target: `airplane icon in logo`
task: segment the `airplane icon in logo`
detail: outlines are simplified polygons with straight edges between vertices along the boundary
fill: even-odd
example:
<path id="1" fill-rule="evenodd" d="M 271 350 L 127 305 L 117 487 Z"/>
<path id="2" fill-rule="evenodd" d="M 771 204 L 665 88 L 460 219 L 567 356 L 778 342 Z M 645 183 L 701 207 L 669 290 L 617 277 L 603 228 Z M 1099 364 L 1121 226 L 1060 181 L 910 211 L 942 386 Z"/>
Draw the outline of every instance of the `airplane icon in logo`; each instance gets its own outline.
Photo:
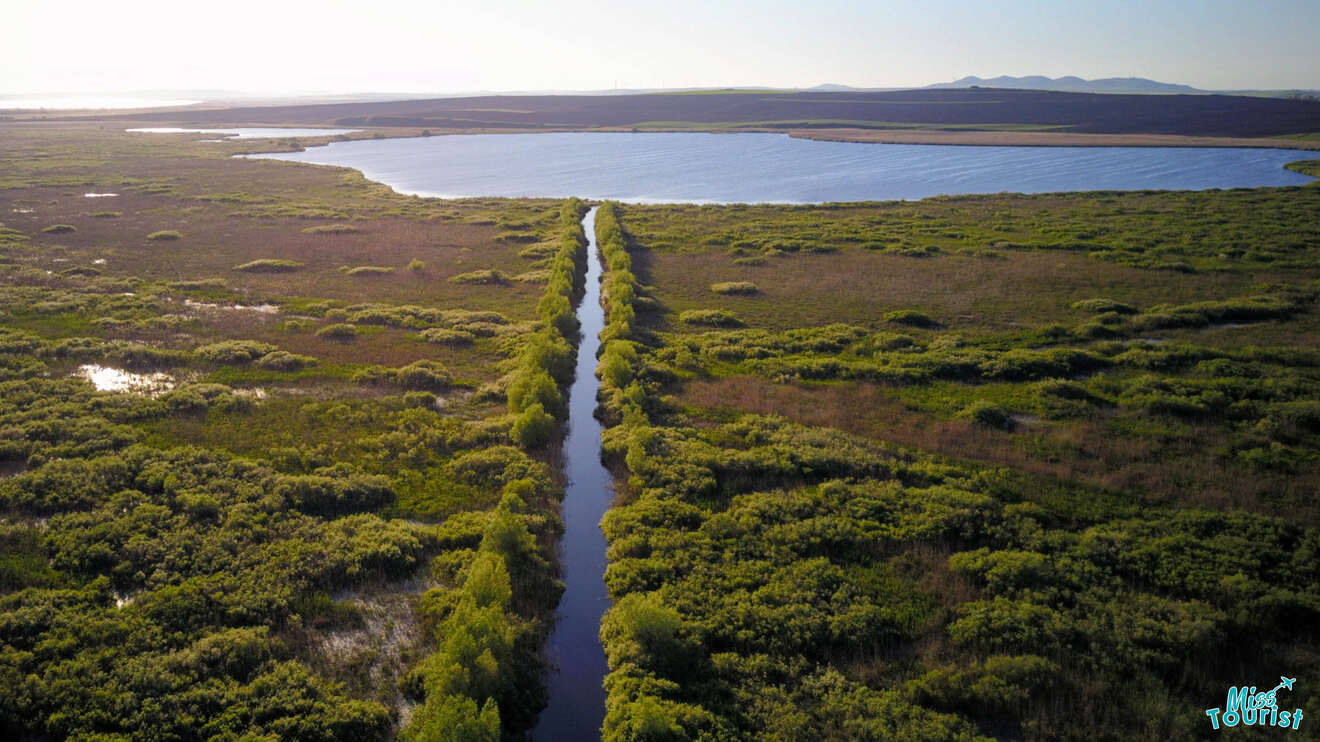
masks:
<path id="1" fill-rule="evenodd" d="M 1291 691 L 1296 680 L 1296 678 L 1289 678 L 1285 676 L 1281 676 L 1281 683 L 1275 687 L 1274 691 L 1285 688 Z"/>

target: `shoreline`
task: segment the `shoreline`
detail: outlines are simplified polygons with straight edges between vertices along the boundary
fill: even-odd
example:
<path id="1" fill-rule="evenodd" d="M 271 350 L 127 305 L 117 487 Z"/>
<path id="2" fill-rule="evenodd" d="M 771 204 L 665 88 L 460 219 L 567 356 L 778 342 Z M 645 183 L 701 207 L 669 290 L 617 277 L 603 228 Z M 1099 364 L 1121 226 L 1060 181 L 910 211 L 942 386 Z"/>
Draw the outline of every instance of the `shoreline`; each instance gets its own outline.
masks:
<path id="1" fill-rule="evenodd" d="M 888 130 L 841 128 L 837 129 L 787 129 L 788 136 L 810 140 L 865 143 L 943 145 L 958 146 L 1090 147 L 1144 147 L 1255 148 L 1291 149 L 1302 151 L 1320 151 L 1320 140 L 1307 140 L 1274 138 L 1210 137 L 1162 134 L 1094 134 L 1027 131 L 960 131 L 901 129 Z"/>
<path id="2" fill-rule="evenodd" d="M 250 121 L 238 123 L 194 124 L 182 118 L 172 121 L 88 116 L 68 119 L 16 118 L 6 120 L 0 116 L 0 125 L 77 127 L 92 124 L 123 123 L 126 129 L 134 125 L 195 127 L 210 129 L 257 127 L 264 128 L 356 128 L 355 134 L 298 137 L 303 148 L 327 145 L 336 141 L 486 134 L 585 133 L 707 133 L 712 134 L 775 133 L 805 140 L 862 143 L 964 146 L 1073 147 L 1122 147 L 1259 148 L 1288 149 L 1306 152 L 1320 151 L 1320 135 L 1315 139 L 1195 136 L 1191 135 L 1126 133 L 1118 134 L 1071 133 L 1052 131 L 1012 131 L 917 129 L 823 128 L 818 129 L 749 127 L 626 127 L 622 126 L 582 127 L 557 126 L 516 128 L 477 126 L 466 128 L 452 128 L 413 126 L 385 127 L 367 125 L 351 127 L 327 121 L 289 122 Z M 270 139 L 235 140 L 251 147 L 245 154 L 272 153 L 289 150 L 279 147 Z"/>

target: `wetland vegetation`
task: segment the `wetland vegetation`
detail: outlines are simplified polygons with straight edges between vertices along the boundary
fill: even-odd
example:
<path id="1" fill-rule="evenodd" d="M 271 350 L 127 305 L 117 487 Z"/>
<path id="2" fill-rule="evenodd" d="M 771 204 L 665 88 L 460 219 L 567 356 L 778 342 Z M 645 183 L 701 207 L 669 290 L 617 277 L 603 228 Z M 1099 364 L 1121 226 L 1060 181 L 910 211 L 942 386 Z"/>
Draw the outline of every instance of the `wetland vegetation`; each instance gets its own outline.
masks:
<path id="1" fill-rule="evenodd" d="M 544 702 L 540 648 L 561 589 L 552 563 L 562 479 L 554 468 L 559 393 L 576 336 L 569 303 L 580 287 L 583 205 L 576 201 L 427 201 L 409 198 L 344 172 L 229 159 L 223 145 L 109 134 L 91 127 L 10 127 L 0 147 L 0 492 L 0 730 L 11 739 L 515 739 L 531 726 Z M 471 270 L 517 274 L 541 270 L 545 278 L 503 285 L 447 280 Z M 81 194 L 87 187 L 117 192 L 115 220 L 88 209 Z M 108 373 L 116 378 L 107 392 L 92 385 Z M 548 248 L 523 257 L 528 244 Z"/>
<path id="2" fill-rule="evenodd" d="M 973 196 L 905 203 L 804 206 L 608 206 L 599 210 L 597 236 L 607 255 L 611 326 L 600 366 L 606 455 L 623 477 L 621 501 L 602 522 L 610 544 L 607 583 L 615 604 L 601 626 L 611 669 L 605 739 L 1193 739 L 1213 734 L 1200 710 L 1235 682 L 1320 670 L 1320 514 L 1315 497 L 1320 481 L 1320 236 L 1314 223 L 1320 188 Z M 1317 696 L 1299 685 L 1287 708 L 1306 708 Z"/>
<path id="3" fill-rule="evenodd" d="M 1320 313 L 1320 187 L 977 196 L 810 206 L 601 206 L 594 225 L 605 268 L 597 414 L 619 499 L 604 520 L 612 607 L 599 627 L 609 666 L 604 740 L 851 739 L 1190 739 L 1211 734 L 1202 714 L 1230 685 L 1320 672 Z M 582 200 L 416 199 L 340 169 L 231 158 L 258 145 L 132 135 L 87 125 L 25 124 L 0 128 L 0 688 L 0 730 L 12 739 L 523 739 L 545 702 L 543 646 L 558 598 L 560 455 L 586 262 Z M 1300 682 L 1283 704 L 1313 706 L 1317 693 Z M 86 191 L 116 193 L 113 213 L 91 207 Z"/>

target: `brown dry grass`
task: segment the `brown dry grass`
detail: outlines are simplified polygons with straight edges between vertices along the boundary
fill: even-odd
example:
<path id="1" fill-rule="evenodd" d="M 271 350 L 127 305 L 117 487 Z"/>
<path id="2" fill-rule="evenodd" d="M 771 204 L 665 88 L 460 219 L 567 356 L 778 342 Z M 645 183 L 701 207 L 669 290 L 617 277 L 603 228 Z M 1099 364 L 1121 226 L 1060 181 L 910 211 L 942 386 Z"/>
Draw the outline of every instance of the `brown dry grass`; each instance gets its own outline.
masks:
<path id="1" fill-rule="evenodd" d="M 553 224 L 559 202 L 496 200 L 437 201 L 402 196 L 343 169 L 230 158 L 229 153 L 254 145 L 198 143 L 185 136 L 156 137 L 87 125 L 65 123 L 0 125 L 0 223 L 32 238 L 4 251 L 7 260 L 56 273 L 74 266 L 92 266 L 109 278 L 135 278 L 154 283 L 220 278 L 228 284 L 227 300 L 192 294 L 199 301 L 218 304 L 332 300 L 341 303 L 413 304 L 444 309 L 494 310 L 517 322 L 533 319 L 541 285 L 519 283 L 497 287 L 448 282 L 450 276 L 477 269 L 497 269 L 514 275 L 528 269 L 530 261 L 517 255 L 522 245 L 499 240 L 501 218 L 517 221 L 537 230 Z M 336 343 L 314 336 L 315 326 L 330 321 L 304 317 L 305 331 L 288 332 L 281 325 L 298 312 L 296 306 L 275 315 L 182 306 L 187 293 L 170 291 L 169 311 L 195 318 L 183 331 L 124 327 L 93 333 L 180 348 L 234 337 L 259 340 L 330 363 L 376 363 L 396 367 L 425 357 L 442 361 L 457 375 L 486 380 L 498 376 L 497 362 L 504 357 L 491 339 L 460 350 L 417 341 L 414 330 L 374 328 L 352 343 Z M 261 258 L 292 259 L 306 266 L 291 274 L 234 272 L 234 266 Z M 347 276 L 340 267 L 360 265 L 395 266 L 393 275 Z M 338 234 L 306 233 L 310 226 L 351 224 L 357 231 Z M 40 230 L 53 222 L 72 224 L 75 232 L 51 235 Z M 151 241 L 146 235 L 165 229 L 181 232 L 179 240 Z M 404 270 L 412 259 L 424 262 L 424 271 Z M 102 211 L 119 212 L 116 218 L 95 218 Z M 92 192 L 118 194 L 112 197 L 86 198 Z M 338 218 L 305 218 L 317 214 L 335 214 Z"/>
<path id="2" fill-rule="evenodd" d="M 1003 261 L 954 255 L 921 259 L 854 249 L 831 254 L 773 257 L 764 266 L 736 266 L 730 257 L 720 252 L 651 252 L 646 258 L 656 298 L 670 311 L 664 329 L 684 329 L 673 319 L 682 311 L 701 307 L 731 310 L 751 326 L 783 329 L 841 322 L 875 327 L 883 324 L 885 312 L 912 307 L 924 311 L 952 330 L 1005 330 L 1074 318 L 1080 323 L 1086 316 L 1069 308 L 1074 301 L 1101 296 L 1146 305 L 1161 303 L 1185 303 L 1211 296 L 1230 297 L 1252 284 L 1280 279 L 1277 274 L 1229 273 L 1188 275 L 1150 271 L 1098 261 L 1073 253 L 1003 252 Z M 755 281 L 761 292 L 752 296 L 720 296 L 708 290 L 711 281 Z"/>
<path id="3" fill-rule="evenodd" d="M 1080 482 L 1107 490 L 1135 495 L 1148 504 L 1177 504 L 1221 510 L 1246 509 L 1274 514 L 1309 523 L 1320 522 L 1320 504 L 1314 501 L 1313 493 L 1320 490 L 1320 473 L 1311 472 L 1299 475 L 1248 471 L 1224 465 L 1213 452 L 1229 441 L 1226 433 L 1211 426 L 1198 426 L 1187 436 L 1172 432 L 1158 444 L 1117 435 L 1108 422 L 1116 412 L 1109 412 L 1096 419 L 1055 425 L 1045 422 L 1032 423 L 1012 432 L 989 429 L 967 421 L 944 419 L 901 402 L 891 389 L 868 383 L 836 383 L 825 385 L 778 384 L 758 377 L 740 376 L 686 381 L 675 395 L 679 404 L 703 410 L 719 410 L 778 415 L 809 425 L 827 427 L 962 461 L 1014 469 L 1059 480 Z"/>

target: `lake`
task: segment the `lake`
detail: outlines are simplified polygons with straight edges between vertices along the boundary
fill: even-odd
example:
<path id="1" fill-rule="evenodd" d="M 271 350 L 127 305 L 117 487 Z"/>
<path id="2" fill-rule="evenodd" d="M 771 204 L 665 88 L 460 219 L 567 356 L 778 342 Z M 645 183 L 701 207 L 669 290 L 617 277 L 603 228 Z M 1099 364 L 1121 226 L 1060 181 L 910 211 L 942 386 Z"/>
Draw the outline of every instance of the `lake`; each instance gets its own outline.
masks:
<path id="1" fill-rule="evenodd" d="M 771 133 L 545 133 L 441 136 L 340 142 L 299 152 L 266 154 L 253 157 L 352 167 L 401 192 L 427 196 L 578 197 L 639 202 L 778 202 L 782 203 L 914 199 L 944 194 L 1013 192 L 1030 193 L 1087 190 L 1198 189 L 1301 185 L 1313 179 L 1282 168 L 1285 163 L 1316 156 L 1309 152 L 1277 149 L 1114 147 L 1103 148 L 912 145 L 812 141 Z"/>

